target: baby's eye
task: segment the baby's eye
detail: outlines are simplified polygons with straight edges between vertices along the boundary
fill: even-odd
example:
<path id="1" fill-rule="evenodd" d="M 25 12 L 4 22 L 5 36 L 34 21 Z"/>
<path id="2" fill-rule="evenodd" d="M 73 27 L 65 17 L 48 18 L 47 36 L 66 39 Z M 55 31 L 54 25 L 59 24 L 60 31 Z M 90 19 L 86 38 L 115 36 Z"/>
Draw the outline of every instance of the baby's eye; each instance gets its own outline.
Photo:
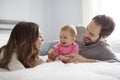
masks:
<path id="1" fill-rule="evenodd" d="M 60 40 L 62 38 L 60 35 Z"/>
<path id="2" fill-rule="evenodd" d="M 64 39 L 67 39 L 67 37 L 64 37 Z"/>

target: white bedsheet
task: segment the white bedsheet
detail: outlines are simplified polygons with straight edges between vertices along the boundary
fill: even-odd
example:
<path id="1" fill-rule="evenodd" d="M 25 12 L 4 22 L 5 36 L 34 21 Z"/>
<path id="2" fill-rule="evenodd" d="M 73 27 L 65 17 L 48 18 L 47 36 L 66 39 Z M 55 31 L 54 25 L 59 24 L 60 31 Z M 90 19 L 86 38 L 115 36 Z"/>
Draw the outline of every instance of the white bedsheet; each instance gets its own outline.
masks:
<path id="1" fill-rule="evenodd" d="M 0 80 L 120 80 L 120 64 L 119 62 L 113 63 L 102 62 L 90 63 L 80 63 L 76 64 L 72 63 L 66 64 L 59 62 L 53 62 L 49 63 L 44 63 L 34 68 L 21 70 L 9 72 L 7 71 L 1 71 L 0 74 Z M 120 60 L 120 53 L 119 56 L 117 55 Z M 46 59 L 46 57 L 41 57 L 44 59 Z M 1 70 L 3 70 L 2 68 Z"/>

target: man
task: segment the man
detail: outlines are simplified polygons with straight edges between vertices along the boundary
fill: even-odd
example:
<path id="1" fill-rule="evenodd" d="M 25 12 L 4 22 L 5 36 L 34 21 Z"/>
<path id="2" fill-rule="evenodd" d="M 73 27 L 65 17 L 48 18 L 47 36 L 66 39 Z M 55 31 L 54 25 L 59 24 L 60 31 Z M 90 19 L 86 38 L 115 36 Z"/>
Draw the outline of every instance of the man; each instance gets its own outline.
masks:
<path id="1" fill-rule="evenodd" d="M 107 60 L 117 60 L 113 52 L 110 48 L 108 44 L 106 43 L 105 38 L 106 38 L 113 32 L 115 25 L 115 24 L 111 17 L 104 15 L 98 15 L 94 17 L 88 25 L 86 29 L 83 27 L 76 27 L 76 28 L 78 32 L 77 39 L 76 41 L 79 45 L 80 49 L 79 53 L 80 55 L 75 54 L 71 54 L 67 55 L 70 59 L 66 60 L 62 60 L 62 61 L 69 62 L 86 62 L 90 60 L 88 59 L 94 59 L 95 61 L 98 60 L 106 61 Z M 54 58 L 54 55 L 53 54 L 49 54 L 48 57 L 50 57 Z"/>

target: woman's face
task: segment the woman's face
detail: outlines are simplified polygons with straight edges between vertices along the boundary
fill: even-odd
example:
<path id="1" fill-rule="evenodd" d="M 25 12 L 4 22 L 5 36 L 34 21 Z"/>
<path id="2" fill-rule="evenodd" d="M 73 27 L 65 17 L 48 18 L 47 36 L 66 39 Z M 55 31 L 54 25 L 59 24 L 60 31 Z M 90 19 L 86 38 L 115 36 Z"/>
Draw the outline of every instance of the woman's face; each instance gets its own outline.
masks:
<path id="1" fill-rule="evenodd" d="M 37 40 L 36 39 L 36 44 L 37 48 L 40 48 L 40 46 L 43 40 L 44 40 L 41 34 L 41 31 Z"/>

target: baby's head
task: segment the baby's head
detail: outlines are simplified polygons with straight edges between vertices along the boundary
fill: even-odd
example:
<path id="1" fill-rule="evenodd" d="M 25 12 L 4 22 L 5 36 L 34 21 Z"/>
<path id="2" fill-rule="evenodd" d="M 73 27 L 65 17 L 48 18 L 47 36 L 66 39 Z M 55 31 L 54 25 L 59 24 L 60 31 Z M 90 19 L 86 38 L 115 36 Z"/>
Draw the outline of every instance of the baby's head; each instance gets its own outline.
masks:
<path id="1" fill-rule="evenodd" d="M 62 27 L 60 33 L 60 41 L 63 46 L 69 46 L 70 45 L 76 40 L 77 32 L 76 28 L 72 25 L 66 25 Z"/>

